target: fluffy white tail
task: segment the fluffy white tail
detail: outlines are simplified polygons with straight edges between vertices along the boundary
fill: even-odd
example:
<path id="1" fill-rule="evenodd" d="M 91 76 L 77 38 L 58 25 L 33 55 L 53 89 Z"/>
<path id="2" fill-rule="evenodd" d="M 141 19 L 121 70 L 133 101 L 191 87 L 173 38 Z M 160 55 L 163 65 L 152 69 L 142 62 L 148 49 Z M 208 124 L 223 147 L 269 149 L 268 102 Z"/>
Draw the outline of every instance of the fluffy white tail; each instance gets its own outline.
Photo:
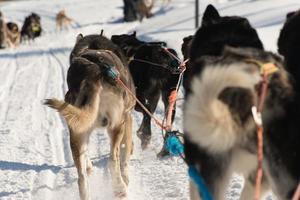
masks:
<path id="1" fill-rule="evenodd" d="M 189 139 L 193 142 L 213 153 L 223 152 L 233 147 L 234 144 L 237 139 L 239 132 L 239 128 L 233 118 L 232 114 L 229 109 L 228 105 L 224 103 L 218 98 L 220 94 L 225 88 L 232 87 L 237 87 L 249 89 L 253 91 L 255 85 L 260 81 L 259 73 L 252 73 L 246 69 L 246 65 L 242 63 L 238 65 L 222 66 L 209 66 L 204 69 L 201 77 L 195 77 L 192 81 L 192 92 L 188 98 L 186 104 L 184 116 L 184 127 L 187 132 Z"/>

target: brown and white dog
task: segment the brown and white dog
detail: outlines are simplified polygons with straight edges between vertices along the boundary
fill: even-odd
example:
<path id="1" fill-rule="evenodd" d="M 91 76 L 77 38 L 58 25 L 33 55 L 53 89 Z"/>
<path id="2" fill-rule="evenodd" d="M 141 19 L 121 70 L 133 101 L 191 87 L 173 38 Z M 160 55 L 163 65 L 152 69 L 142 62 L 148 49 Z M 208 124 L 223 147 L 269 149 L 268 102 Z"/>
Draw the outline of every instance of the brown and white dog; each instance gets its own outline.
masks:
<path id="1" fill-rule="evenodd" d="M 20 31 L 17 24 L 13 22 L 10 22 L 6 23 L 1 12 L 0 13 L 0 48 L 4 48 L 4 45 L 9 47 L 12 48 L 13 48 L 19 45 L 20 43 L 21 36 Z"/>
<path id="2" fill-rule="evenodd" d="M 78 172 L 78 183 L 81 200 L 90 200 L 88 176 L 92 169 L 92 163 L 87 154 L 89 138 L 92 131 L 97 128 L 106 128 L 110 138 L 111 148 L 109 166 L 111 174 L 114 193 L 116 197 L 124 197 L 127 193 L 127 186 L 129 182 L 128 173 L 128 161 L 133 149 L 132 142 L 132 121 L 131 112 L 135 105 L 135 101 L 128 92 L 111 78 L 108 70 L 111 68 L 118 71 L 120 78 L 129 89 L 134 92 L 134 87 L 132 79 L 128 69 L 123 65 L 121 61 L 112 51 L 106 50 L 97 50 L 87 48 L 72 57 L 70 67 L 68 71 L 67 79 L 69 90 L 65 97 L 65 101 L 54 99 L 50 99 L 46 100 L 45 104 L 57 110 L 65 119 L 70 131 L 70 141 L 73 158 Z M 86 39 L 81 36 L 79 42 Z"/>
<path id="3" fill-rule="evenodd" d="M 61 10 L 61 12 L 60 10 L 56 16 L 56 29 L 61 31 L 63 28 L 67 30 L 68 30 L 68 28 L 71 24 L 73 21 L 73 19 L 72 19 L 66 15 L 66 14 L 65 10 Z"/>
<path id="4" fill-rule="evenodd" d="M 283 61 L 276 55 L 256 49 L 230 49 L 226 48 L 222 57 L 207 56 L 201 58 L 195 63 L 203 67 L 202 73 L 193 74 L 191 91 L 187 96 L 184 113 L 185 145 L 186 160 L 191 165 L 195 166 L 198 172 L 203 178 L 214 199 L 219 200 L 225 199 L 225 191 L 228 185 L 232 173 L 236 172 L 243 175 L 245 179 L 245 183 L 240 200 L 253 200 L 257 160 L 256 154 L 257 148 L 256 125 L 252 116 L 252 107 L 257 104 L 262 83 L 259 63 L 273 63 L 280 69 L 267 79 L 269 83 L 262 113 L 262 118 L 264 129 L 264 158 L 263 167 L 264 173 L 262 185 L 262 194 L 270 187 L 279 200 L 291 199 L 300 180 L 300 136 L 299 132 L 300 120 L 299 97 L 295 93 L 290 77 L 283 67 Z M 191 183 L 191 200 L 197 200 L 201 199 L 195 185 Z"/>
<path id="5" fill-rule="evenodd" d="M 6 43 L 9 47 L 14 48 L 20 44 L 21 34 L 17 24 L 12 22 L 8 22 L 7 24 L 6 22 L 5 35 L 5 39 Z"/>

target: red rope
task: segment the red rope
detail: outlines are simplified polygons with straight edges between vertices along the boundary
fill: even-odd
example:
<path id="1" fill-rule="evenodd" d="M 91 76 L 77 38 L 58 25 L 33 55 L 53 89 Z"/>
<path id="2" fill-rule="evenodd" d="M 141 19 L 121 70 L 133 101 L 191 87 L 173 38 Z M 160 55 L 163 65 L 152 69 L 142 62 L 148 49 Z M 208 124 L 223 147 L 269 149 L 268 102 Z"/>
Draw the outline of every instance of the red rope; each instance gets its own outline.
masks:
<path id="1" fill-rule="evenodd" d="M 261 195 L 261 187 L 263 175 L 263 157 L 264 159 L 263 150 L 263 126 L 261 116 L 267 92 L 268 86 L 268 76 L 278 70 L 274 64 L 270 63 L 263 64 L 257 61 L 249 61 L 253 62 L 258 65 L 261 69 L 262 77 L 262 81 L 261 90 L 259 96 L 259 100 L 257 106 L 257 110 L 255 114 L 256 116 L 254 117 L 257 127 L 257 161 L 258 161 L 256 178 L 255 193 L 254 200 L 259 200 Z"/>
<path id="2" fill-rule="evenodd" d="M 257 147 L 257 156 L 258 162 L 256 178 L 255 193 L 255 200 L 259 200 L 260 198 L 261 185 L 263 174 L 262 166 L 263 158 L 263 128 L 262 126 L 258 126 L 257 129 L 257 138 L 258 142 Z"/>
<path id="3" fill-rule="evenodd" d="M 117 78 L 116 81 L 118 83 L 124 87 L 129 93 L 137 102 L 142 108 L 155 122 L 155 123 L 163 129 L 167 129 L 166 128 L 163 124 L 163 123 L 158 120 L 139 100 L 132 92 L 123 82 L 120 78 Z"/>
<path id="4" fill-rule="evenodd" d="M 173 90 L 169 96 L 168 100 L 169 102 L 167 117 L 167 124 L 166 126 L 168 131 L 170 131 L 172 128 L 172 114 L 175 107 L 175 105 L 177 98 L 177 90 Z"/>
<path id="5" fill-rule="evenodd" d="M 300 183 L 299 183 L 294 195 L 292 199 L 293 200 L 299 200 L 300 198 Z"/>

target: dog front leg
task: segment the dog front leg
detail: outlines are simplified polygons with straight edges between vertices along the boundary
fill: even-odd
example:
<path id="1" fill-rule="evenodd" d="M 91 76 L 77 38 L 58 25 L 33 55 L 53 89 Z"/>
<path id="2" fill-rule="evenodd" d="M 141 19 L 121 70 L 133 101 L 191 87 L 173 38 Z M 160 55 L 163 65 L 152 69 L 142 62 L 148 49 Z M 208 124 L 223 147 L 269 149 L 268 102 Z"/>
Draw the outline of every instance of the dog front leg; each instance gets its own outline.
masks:
<path id="1" fill-rule="evenodd" d="M 141 140 L 141 146 L 143 150 L 147 148 L 150 143 L 151 137 L 151 118 L 144 110 L 143 113 L 143 120 L 141 126 L 139 130 L 138 136 Z M 158 90 L 155 91 L 157 92 L 153 94 L 149 94 L 148 98 L 148 102 L 146 99 L 145 107 L 149 110 L 151 114 L 153 114 L 157 106 L 159 99 L 160 95 L 160 91 Z"/>
<path id="2" fill-rule="evenodd" d="M 245 181 L 243 190 L 240 199 L 245 200 L 253 200 L 254 198 L 255 190 L 256 172 L 257 171 L 253 171 L 248 177 L 245 177 Z M 264 175 L 262 180 L 261 187 L 261 198 L 267 190 L 270 189 L 268 182 L 265 176 Z"/>
<path id="3" fill-rule="evenodd" d="M 120 167 L 120 147 L 122 139 L 123 139 L 125 126 L 124 123 L 117 128 L 110 130 L 109 131 L 111 142 L 111 149 L 110 156 L 109 165 L 112 181 L 112 183 L 114 194 L 117 197 L 123 198 L 127 195 L 126 186 L 122 178 Z"/>
<path id="4" fill-rule="evenodd" d="M 88 141 L 87 137 L 79 136 L 76 135 L 70 131 L 70 143 L 73 157 L 78 174 L 78 184 L 80 196 L 81 200 L 90 200 L 89 185 L 88 181 L 87 166 L 87 149 Z"/>

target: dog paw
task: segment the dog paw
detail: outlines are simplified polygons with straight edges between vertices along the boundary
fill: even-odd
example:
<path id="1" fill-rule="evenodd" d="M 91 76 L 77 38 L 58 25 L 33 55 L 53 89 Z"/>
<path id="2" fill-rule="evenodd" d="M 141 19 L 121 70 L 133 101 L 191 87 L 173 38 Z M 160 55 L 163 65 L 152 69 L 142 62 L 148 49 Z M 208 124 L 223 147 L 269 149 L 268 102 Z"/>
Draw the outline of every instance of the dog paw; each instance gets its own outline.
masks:
<path id="1" fill-rule="evenodd" d="M 150 135 L 142 134 L 141 134 L 136 135 L 140 138 L 141 142 L 141 146 L 142 150 L 144 150 L 148 147 L 150 143 L 151 137 Z"/>
<path id="2" fill-rule="evenodd" d="M 159 159 L 163 159 L 169 157 L 170 156 L 170 152 L 165 149 L 165 146 L 163 146 L 163 147 L 159 153 L 157 155 L 158 160 Z"/>
<path id="3" fill-rule="evenodd" d="M 127 191 L 126 187 L 122 187 L 122 188 L 117 189 L 114 191 L 114 195 L 117 199 L 122 200 L 120 199 L 125 199 L 127 196 Z"/>

